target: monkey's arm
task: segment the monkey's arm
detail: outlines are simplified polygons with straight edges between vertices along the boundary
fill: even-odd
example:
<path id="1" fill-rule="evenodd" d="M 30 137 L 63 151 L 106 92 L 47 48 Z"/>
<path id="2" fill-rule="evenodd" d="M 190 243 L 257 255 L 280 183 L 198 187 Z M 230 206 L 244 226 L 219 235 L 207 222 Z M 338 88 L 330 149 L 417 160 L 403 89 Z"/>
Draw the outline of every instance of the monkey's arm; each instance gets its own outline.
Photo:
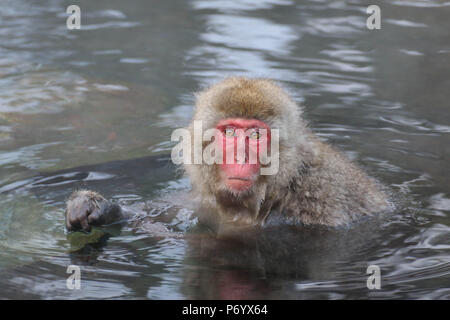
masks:
<path id="1" fill-rule="evenodd" d="M 65 214 L 66 226 L 68 231 L 75 231 L 80 230 L 89 231 L 92 226 L 96 226 L 107 225 L 119 221 L 129 219 L 135 215 L 135 213 L 116 204 L 112 203 L 96 192 L 87 190 L 74 191 L 68 200 Z"/>
<path id="2" fill-rule="evenodd" d="M 132 227 L 141 232 L 145 232 L 154 237 L 169 237 L 173 238 L 183 236 L 180 232 L 170 231 L 164 223 L 154 221 L 148 217 L 140 215 L 137 211 L 111 202 L 107 200 L 97 192 L 86 190 L 74 191 L 68 200 L 65 213 L 66 227 L 68 231 L 90 231 L 92 226 L 102 226 L 121 221 L 128 221 Z"/>

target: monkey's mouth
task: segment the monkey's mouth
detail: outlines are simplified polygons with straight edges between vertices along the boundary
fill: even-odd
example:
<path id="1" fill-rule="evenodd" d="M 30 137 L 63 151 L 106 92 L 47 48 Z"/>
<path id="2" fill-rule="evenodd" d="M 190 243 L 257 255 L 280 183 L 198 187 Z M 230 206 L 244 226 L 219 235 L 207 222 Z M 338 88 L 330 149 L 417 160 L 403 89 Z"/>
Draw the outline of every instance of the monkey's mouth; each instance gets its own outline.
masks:
<path id="1" fill-rule="evenodd" d="M 252 181 L 252 179 L 251 178 L 243 177 L 228 177 L 228 180 L 233 180 L 248 181 Z"/>
<path id="2" fill-rule="evenodd" d="M 226 183 L 227 187 L 235 191 L 243 191 L 249 189 L 253 184 L 253 179 L 252 179 L 248 177 L 236 177 L 232 176 L 227 178 Z"/>

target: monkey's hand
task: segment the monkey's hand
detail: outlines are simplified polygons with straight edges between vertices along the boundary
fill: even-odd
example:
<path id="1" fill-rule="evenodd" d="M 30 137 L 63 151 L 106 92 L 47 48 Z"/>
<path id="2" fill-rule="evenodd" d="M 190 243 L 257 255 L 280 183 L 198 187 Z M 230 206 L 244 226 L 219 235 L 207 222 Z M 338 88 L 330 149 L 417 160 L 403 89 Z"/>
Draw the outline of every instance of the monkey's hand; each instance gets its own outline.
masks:
<path id="1" fill-rule="evenodd" d="M 122 211 L 121 207 L 108 201 L 101 195 L 95 192 L 87 190 L 82 190 L 73 192 L 67 203 L 66 212 L 65 210 L 66 226 L 68 231 L 75 231 L 77 230 L 90 231 L 91 226 L 98 226 L 112 223 L 118 220 L 122 217 Z"/>

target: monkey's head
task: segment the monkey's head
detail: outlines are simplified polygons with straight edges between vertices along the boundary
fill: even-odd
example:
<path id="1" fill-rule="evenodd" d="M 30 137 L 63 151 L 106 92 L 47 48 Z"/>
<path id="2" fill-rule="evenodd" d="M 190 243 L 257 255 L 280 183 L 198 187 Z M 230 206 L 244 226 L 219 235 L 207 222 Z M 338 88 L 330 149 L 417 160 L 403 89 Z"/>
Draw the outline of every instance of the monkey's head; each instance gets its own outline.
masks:
<path id="1" fill-rule="evenodd" d="M 202 150 L 192 148 L 195 158 L 195 153 L 202 153 L 214 141 L 220 145 L 218 157 L 222 159 L 222 163 L 185 165 L 185 169 L 190 177 L 194 189 L 200 192 L 204 200 L 211 200 L 226 199 L 236 205 L 244 203 L 246 198 L 253 198 L 257 195 L 257 201 L 263 201 L 269 189 L 276 190 L 289 184 L 289 179 L 298 175 L 297 171 L 302 161 L 300 148 L 307 145 L 305 124 L 301 118 L 301 110 L 290 98 L 285 91 L 271 80 L 263 79 L 252 79 L 241 77 L 233 77 L 216 84 L 197 94 L 196 108 L 190 127 L 191 136 L 194 136 L 194 127 L 196 123 L 201 123 L 203 132 L 209 129 L 215 129 L 213 137 L 210 141 L 203 141 Z M 278 156 L 279 164 L 272 174 L 261 174 L 263 169 L 272 165 L 264 161 L 265 154 L 273 161 Z M 279 139 L 278 150 L 271 148 L 274 138 Z M 201 159 L 205 154 L 196 154 Z M 273 135 L 276 130 L 278 135 Z"/>

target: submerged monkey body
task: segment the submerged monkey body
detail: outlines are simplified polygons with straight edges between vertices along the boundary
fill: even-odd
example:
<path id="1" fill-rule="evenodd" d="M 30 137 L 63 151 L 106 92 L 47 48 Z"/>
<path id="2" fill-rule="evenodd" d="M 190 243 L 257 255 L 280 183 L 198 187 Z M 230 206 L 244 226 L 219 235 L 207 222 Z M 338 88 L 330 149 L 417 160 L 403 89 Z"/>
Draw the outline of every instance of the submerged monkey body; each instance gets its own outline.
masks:
<path id="1" fill-rule="evenodd" d="M 255 169 L 265 167 L 261 162 L 256 165 L 248 163 L 227 165 L 213 164 L 185 164 L 184 169 L 192 184 L 192 192 L 200 199 L 202 207 L 213 213 L 221 222 L 240 225 L 263 225 L 272 218 L 279 217 L 295 224 L 337 226 L 350 223 L 362 217 L 392 209 L 387 197 L 376 180 L 372 179 L 343 155 L 321 140 L 307 127 L 307 123 L 302 119 L 302 110 L 287 94 L 282 88 L 270 80 L 232 77 L 212 86 L 197 94 L 196 109 L 189 130 L 194 137 L 194 121 L 202 121 L 204 129 L 218 129 L 226 146 L 236 140 L 237 128 L 259 130 L 253 126 L 259 123 L 265 128 L 279 129 L 279 171 L 272 175 L 259 175 Z M 66 216 L 67 230 L 87 229 L 92 225 L 111 220 L 104 217 L 118 216 L 119 208 L 104 200 L 104 204 L 91 205 L 90 202 L 102 200 L 83 190 L 73 194 L 67 205 Z M 246 138 L 246 152 L 250 152 L 258 142 L 259 134 Z M 202 158 L 203 150 L 211 141 L 204 141 L 201 149 L 191 148 L 195 153 L 191 156 Z"/>

